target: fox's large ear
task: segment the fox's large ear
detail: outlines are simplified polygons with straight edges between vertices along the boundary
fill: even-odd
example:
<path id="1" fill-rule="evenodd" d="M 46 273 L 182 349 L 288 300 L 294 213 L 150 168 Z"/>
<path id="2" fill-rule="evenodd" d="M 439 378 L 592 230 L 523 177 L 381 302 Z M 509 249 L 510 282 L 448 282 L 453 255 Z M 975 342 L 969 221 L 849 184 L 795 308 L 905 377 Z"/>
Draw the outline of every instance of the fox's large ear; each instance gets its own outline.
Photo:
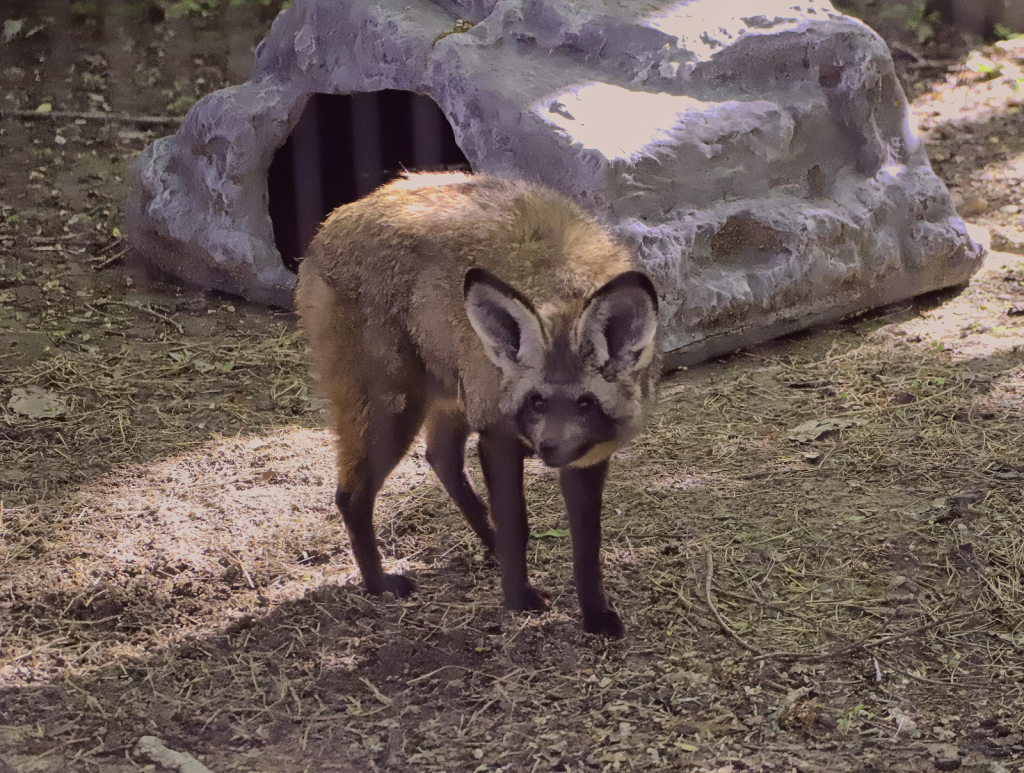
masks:
<path id="1" fill-rule="evenodd" d="M 576 326 L 576 336 L 581 353 L 587 358 L 609 379 L 646 367 L 655 355 L 658 303 L 656 291 L 650 279 L 639 271 L 630 271 L 621 274 L 596 291 L 590 298 Z"/>
<path id="2" fill-rule="evenodd" d="M 547 341 L 543 327 L 530 301 L 515 289 L 492 274 L 480 268 L 472 268 L 465 274 L 464 287 L 465 308 L 470 323 L 482 342 L 487 355 L 492 362 L 506 372 L 519 367 L 542 367 Z"/>

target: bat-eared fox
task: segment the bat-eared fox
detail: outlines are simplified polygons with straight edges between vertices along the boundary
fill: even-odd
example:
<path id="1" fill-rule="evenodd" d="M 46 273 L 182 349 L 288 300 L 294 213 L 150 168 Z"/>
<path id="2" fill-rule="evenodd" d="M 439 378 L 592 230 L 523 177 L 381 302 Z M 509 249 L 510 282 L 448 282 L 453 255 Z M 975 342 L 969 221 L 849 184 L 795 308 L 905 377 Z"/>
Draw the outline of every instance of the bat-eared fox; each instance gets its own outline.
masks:
<path id="1" fill-rule="evenodd" d="M 416 588 L 408 577 L 384 573 L 372 523 L 375 495 L 423 427 L 427 460 L 475 533 L 499 561 L 505 603 L 509 609 L 544 609 L 546 600 L 528 582 L 526 555 L 528 530 L 524 491 L 524 458 L 534 454 L 559 472 L 572 538 L 575 578 L 585 631 L 612 636 L 623 634 L 619 616 L 608 605 L 602 583 L 600 557 L 602 496 L 610 455 L 640 432 L 654 403 L 658 368 L 656 291 L 626 250 L 572 201 L 540 185 L 480 175 L 424 173 L 399 179 L 358 201 L 337 208 L 326 220 L 300 266 L 297 303 L 337 439 L 337 501 L 367 592 L 405 597 Z M 490 507 L 481 502 L 464 469 L 465 444 L 471 432 L 479 433 L 479 454 Z"/>

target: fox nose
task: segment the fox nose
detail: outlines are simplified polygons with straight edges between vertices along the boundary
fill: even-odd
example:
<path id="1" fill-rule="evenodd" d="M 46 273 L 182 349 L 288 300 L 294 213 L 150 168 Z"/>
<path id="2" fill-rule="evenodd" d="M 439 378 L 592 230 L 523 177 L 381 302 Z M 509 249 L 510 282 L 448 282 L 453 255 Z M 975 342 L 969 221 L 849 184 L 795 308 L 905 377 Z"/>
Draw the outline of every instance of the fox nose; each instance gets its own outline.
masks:
<path id="1" fill-rule="evenodd" d="M 550 440 L 544 440 L 539 443 L 538 448 L 539 454 L 544 458 L 548 458 L 557 450 L 558 446 L 557 442 Z"/>

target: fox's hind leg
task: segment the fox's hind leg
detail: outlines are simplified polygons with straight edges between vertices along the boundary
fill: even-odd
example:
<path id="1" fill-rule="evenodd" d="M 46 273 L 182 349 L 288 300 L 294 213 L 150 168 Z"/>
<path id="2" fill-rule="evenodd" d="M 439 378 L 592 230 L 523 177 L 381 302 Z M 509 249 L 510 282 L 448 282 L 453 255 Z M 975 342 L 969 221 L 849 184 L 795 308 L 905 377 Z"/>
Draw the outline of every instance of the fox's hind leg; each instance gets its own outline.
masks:
<path id="1" fill-rule="evenodd" d="M 373 512 L 376 496 L 387 477 L 408 450 L 423 421 L 423 404 L 407 403 L 404 409 L 397 413 L 372 404 L 364 414 L 366 418 L 365 430 L 357 437 L 343 435 L 349 428 L 344 421 L 335 423 L 338 434 L 339 475 L 335 501 L 348 531 L 353 552 L 367 591 L 375 596 L 389 591 L 397 597 L 406 597 L 415 590 L 415 582 L 402 575 L 384 573 L 373 524 Z"/>
<path id="2" fill-rule="evenodd" d="M 487 509 L 470 482 L 465 469 L 465 445 L 469 432 L 465 417 L 459 407 L 438 402 L 432 407 L 426 422 L 426 458 L 444 487 L 490 554 L 495 551 L 495 534 L 488 518 Z"/>
<path id="3" fill-rule="evenodd" d="M 374 595 L 389 591 L 402 598 L 416 589 L 412 581 L 404 576 L 384 574 L 373 526 L 373 512 L 376 495 L 391 471 L 404 455 L 424 421 L 424 395 L 407 393 L 423 382 L 422 365 L 404 349 L 401 341 L 370 328 L 354 298 L 339 298 L 306 262 L 302 264 L 296 301 L 314 356 L 314 366 L 323 394 L 331 401 L 330 413 L 337 444 L 337 486 L 335 501 L 349 534 L 351 546 L 368 592 Z"/>

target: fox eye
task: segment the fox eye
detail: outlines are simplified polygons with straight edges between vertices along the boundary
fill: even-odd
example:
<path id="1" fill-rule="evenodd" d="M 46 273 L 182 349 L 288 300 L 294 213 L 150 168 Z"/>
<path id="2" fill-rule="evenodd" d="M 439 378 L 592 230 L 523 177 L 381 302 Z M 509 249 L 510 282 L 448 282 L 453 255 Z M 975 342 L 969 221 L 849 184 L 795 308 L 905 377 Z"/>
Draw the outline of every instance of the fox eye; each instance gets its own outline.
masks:
<path id="1" fill-rule="evenodd" d="M 590 411 L 597 407 L 597 400 L 593 395 L 585 394 L 576 399 L 576 404 L 577 408 L 582 411 Z"/>
<path id="2" fill-rule="evenodd" d="M 533 393 L 528 399 L 532 408 L 538 412 L 545 412 L 547 405 L 547 400 L 537 393 Z"/>

